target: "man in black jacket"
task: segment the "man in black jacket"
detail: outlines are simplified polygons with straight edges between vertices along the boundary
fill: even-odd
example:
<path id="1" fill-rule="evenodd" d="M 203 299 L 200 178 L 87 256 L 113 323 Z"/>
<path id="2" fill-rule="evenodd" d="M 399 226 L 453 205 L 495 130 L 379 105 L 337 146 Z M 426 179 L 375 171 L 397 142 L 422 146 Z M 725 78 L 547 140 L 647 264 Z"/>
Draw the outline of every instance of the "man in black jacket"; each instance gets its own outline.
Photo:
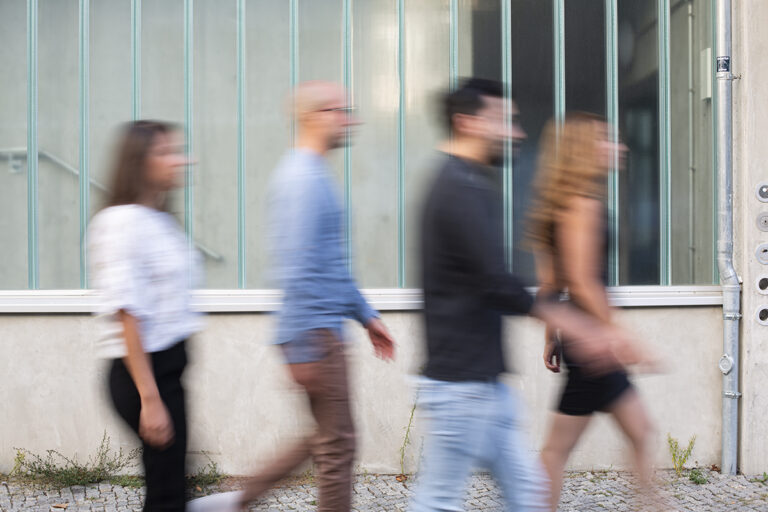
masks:
<path id="1" fill-rule="evenodd" d="M 597 372 L 617 364 L 611 342 L 627 339 L 617 329 L 605 326 L 561 304 L 534 301 L 518 279 L 507 270 L 504 255 L 502 203 L 495 164 L 503 160 L 506 142 L 517 144 L 526 136 L 519 124 L 516 104 L 505 100 L 501 83 L 471 78 L 444 98 L 444 114 L 452 138 L 425 203 L 422 220 L 422 272 L 426 318 L 427 361 L 419 387 L 419 403 L 427 424 L 422 466 L 411 510 L 415 512 L 462 510 L 463 488 L 473 466 L 480 465 L 490 469 L 501 488 L 509 510 L 548 510 L 548 481 L 522 429 L 522 401 L 498 379 L 505 370 L 502 346 L 502 316 L 506 314 L 528 314 L 539 318 L 574 339 L 574 351 Z"/>

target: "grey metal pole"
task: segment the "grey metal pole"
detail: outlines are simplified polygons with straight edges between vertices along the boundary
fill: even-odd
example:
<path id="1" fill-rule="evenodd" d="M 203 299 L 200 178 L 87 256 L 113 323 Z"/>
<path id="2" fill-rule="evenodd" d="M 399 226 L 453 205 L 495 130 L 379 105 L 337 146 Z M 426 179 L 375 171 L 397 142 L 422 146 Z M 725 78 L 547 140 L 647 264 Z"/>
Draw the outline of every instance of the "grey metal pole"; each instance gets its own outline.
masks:
<path id="1" fill-rule="evenodd" d="M 722 455 L 721 470 L 723 474 L 732 475 L 737 473 L 738 449 L 738 426 L 739 386 L 739 330 L 741 285 L 733 265 L 733 241 L 734 237 L 733 218 L 732 133 L 732 85 L 733 75 L 731 71 L 731 0 L 716 0 L 716 49 L 717 119 L 716 142 L 717 147 L 718 221 L 717 259 L 723 296 L 723 314 L 724 322 L 723 345 L 724 354 L 718 363 L 723 376 L 722 435 Z"/>

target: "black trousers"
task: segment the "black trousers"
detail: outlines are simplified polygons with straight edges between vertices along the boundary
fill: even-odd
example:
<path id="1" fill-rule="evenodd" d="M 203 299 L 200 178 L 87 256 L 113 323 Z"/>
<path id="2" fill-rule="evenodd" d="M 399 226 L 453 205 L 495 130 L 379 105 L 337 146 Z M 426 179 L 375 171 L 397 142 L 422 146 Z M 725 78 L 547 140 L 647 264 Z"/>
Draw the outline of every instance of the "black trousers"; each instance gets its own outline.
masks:
<path id="1" fill-rule="evenodd" d="M 167 408 L 173 423 L 175 437 L 172 445 L 162 450 L 158 450 L 142 442 L 146 485 L 145 512 L 163 512 L 168 511 L 183 512 L 185 508 L 185 461 L 187 438 L 185 396 L 181 379 L 187 360 L 184 340 L 166 350 L 149 354 L 160 396 Z M 113 361 L 109 377 L 109 385 L 112 401 L 118 413 L 134 432 L 138 433 L 141 404 L 138 391 L 123 361 L 118 359 Z"/>

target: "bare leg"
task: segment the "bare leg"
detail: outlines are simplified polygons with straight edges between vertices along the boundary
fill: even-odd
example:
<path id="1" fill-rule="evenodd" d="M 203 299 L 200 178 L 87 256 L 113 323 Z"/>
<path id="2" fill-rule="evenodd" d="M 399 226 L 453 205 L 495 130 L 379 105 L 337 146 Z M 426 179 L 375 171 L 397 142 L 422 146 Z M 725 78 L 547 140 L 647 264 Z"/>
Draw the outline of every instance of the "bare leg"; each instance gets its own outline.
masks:
<path id="1" fill-rule="evenodd" d="M 650 450 L 653 433 L 653 427 L 645 408 L 637 392 L 633 388 L 622 395 L 608 410 L 613 416 L 619 426 L 632 443 L 634 461 L 641 490 L 648 495 L 652 495 L 651 483 L 652 475 L 651 469 L 652 467 Z"/>
<path id="2" fill-rule="evenodd" d="M 576 444 L 589 423 L 592 415 L 568 415 L 560 413 L 553 413 L 552 420 L 549 433 L 542 450 L 542 462 L 549 476 L 551 487 L 551 510 L 556 512 L 559 501 L 561 491 L 564 469 L 570 454 Z"/>

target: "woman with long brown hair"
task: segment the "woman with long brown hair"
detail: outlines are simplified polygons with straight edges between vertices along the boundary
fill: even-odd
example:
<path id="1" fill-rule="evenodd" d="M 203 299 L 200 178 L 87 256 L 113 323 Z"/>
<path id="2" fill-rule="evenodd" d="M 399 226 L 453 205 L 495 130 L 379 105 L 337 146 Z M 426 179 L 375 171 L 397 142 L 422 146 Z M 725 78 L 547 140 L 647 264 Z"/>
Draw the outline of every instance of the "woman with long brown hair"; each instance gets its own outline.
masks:
<path id="1" fill-rule="evenodd" d="M 183 183 L 183 168 L 187 164 L 180 135 L 170 124 L 153 121 L 136 121 L 126 124 L 121 133 L 107 206 L 94 217 L 89 228 L 90 259 L 94 286 L 100 295 L 100 338 L 96 348 L 100 356 L 111 360 L 108 382 L 111 399 L 118 414 L 142 440 L 146 486 L 145 511 L 183 511 L 185 506 L 186 407 L 181 377 L 186 365 L 185 340 L 200 329 L 200 319 L 190 306 L 190 276 L 195 274 L 195 260 L 184 233 L 167 209 L 169 192 Z"/>
<path id="2" fill-rule="evenodd" d="M 611 323 L 615 318 L 606 293 L 607 268 L 606 259 L 608 243 L 605 207 L 607 177 L 615 159 L 622 161 L 627 149 L 625 145 L 612 141 L 609 125 L 598 116 L 586 113 L 575 113 L 567 116 L 562 123 L 550 122 L 543 133 L 538 172 L 534 185 L 534 199 L 527 224 L 527 239 L 535 253 L 540 297 L 557 299 L 562 292 L 567 292 L 571 303 L 602 322 Z M 542 451 L 543 463 L 549 475 L 552 487 L 552 510 L 556 511 L 561 489 L 563 472 L 570 454 L 596 411 L 610 413 L 631 442 L 636 466 L 641 485 L 647 490 L 650 477 L 650 459 L 649 450 L 652 428 L 646 409 L 623 369 L 600 375 L 591 374 L 569 353 L 567 340 L 559 340 L 556 333 L 547 331 L 544 355 L 545 366 L 552 372 L 559 373 L 561 358 L 567 368 L 567 378 Z M 636 349 L 634 361 L 645 360 Z"/>

